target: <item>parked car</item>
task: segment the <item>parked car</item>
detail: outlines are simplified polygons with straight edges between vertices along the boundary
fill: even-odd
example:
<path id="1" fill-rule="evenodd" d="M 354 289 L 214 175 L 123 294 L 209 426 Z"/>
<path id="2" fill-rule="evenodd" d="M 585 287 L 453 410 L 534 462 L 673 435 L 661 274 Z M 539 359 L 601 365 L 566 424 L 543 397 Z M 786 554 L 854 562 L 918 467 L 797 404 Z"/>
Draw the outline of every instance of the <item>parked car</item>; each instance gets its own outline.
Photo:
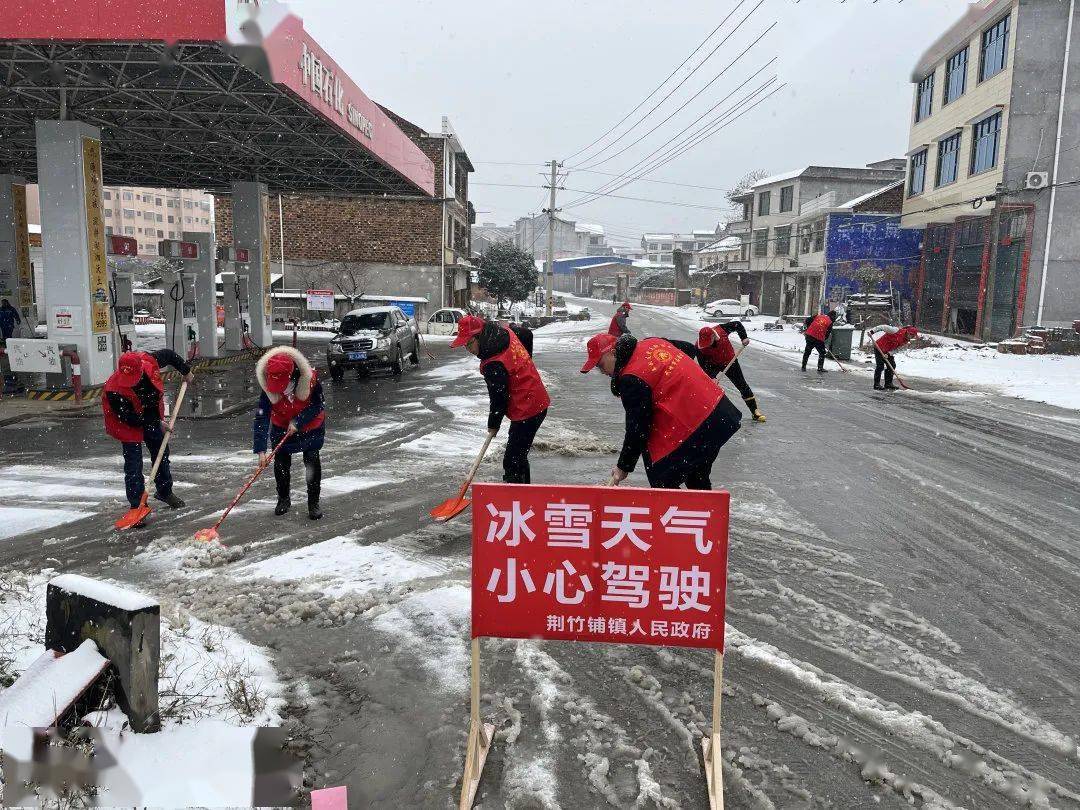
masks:
<path id="1" fill-rule="evenodd" d="M 419 343 L 415 326 L 397 306 L 382 306 L 353 310 L 343 317 L 338 331 L 327 346 L 327 359 L 331 376 L 335 380 L 340 380 L 349 368 L 364 372 L 373 368 L 388 367 L 396 374 L 401 373 L 406 356 L 414 365 L 419 363 Z"/>
<path id="2" fill-rule="evenodd" d="M 426 322 L 426 334 L 435 335 L 451 335 L 456 333 L 458 321 L 467 314 L 465 310 L 457 308 L 444 308 L 438 310 L 431 315 Z"/>
<path id="3" fill-rule="evenodd" d="M 744 304 L 740 301 L 735 299 L 721 299 L 707 304 L 703 307 L 705 314 L 711 317 L 720 316 L 752 317 L 759 313 L 758 307 L 750 304 Z"/>

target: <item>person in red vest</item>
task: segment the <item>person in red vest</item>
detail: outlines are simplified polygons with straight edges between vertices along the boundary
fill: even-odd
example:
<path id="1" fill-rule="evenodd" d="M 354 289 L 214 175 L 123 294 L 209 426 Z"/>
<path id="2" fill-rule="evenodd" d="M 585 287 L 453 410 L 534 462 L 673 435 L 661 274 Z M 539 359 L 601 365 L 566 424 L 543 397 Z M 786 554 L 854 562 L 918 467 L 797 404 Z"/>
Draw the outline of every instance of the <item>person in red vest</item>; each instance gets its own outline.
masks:
<path id="1" fill-rule="evenodd" d="M 824 366 L 826 354 L 826 341 L 831 333 L 833 324 L 838 314 L 834 311 L 806 318 L 804 336 L 806 341 L 801 366 L 802 371 L 806 371 L 807 363 L 812 352 L 816 350 L 818 354 L 817 369 L 819 373 L 826 373 Z"/>
<path id="2" fill-rule="evenodd" d="M 629 301 L 624 301 L 616 311 L 610 322 L 608 333 L 613 336 L 618 337 L 624 334 L 629 334 L 630 331 L 627 325 L 627 318 L 632 308 Z"/>
<path id="3" fill-rule="evenodd" d="M 126 496 L 132 509 L 139 507 L 145 490 L 142 447 L 144 442 L 153 461 L 166 437 L 161 421 L 165 413 L 164 386 L 160 371 L 161 366 L 170 366 L 183 375 L 186 382 L 193 382 L 194 376 L 188 362 L 168 348 L 151 353 L 136 351 L 123 353 L 118 360 L 117 370 L 106 381 L 102 403 L 106 433 L 122 443 Z M 155 498 L 176 509 L 186 504 L 174 492 L 167 446 L 155 478 Z"/>
<path id="4" fill-rule="evenodd" d="M 488 388 L 489 404 L 488 430 L 491 437 L 497 434 L 505 417 L 511 421 L 503 462 L 505 483 L 531 483 L 531 473 L 528 456 L 536 434 L 545 419 L 550 403 L 550 398 L 529 351 L 513 330 L 475 316 L 465 316 L 458 323 L 458 334 L 450 345 L 454 347 L 464 346 L 469 352 L 480 359 L 480 370 Z"/>
<path id="5" fill-rule="evenodd" d="M 740 428 L 741 415 L 724 393 L 689 356 L 662 338 L 637 339 L 630 335 L 619 338 L 603 333 L 592 337 L 587 344 L 588 357 L 580 372 L 587 373 L 595 367 L 611 379 L 612 393 L 621 398 L 626 416 L 625 435 L 620 455 L 611 475 L 616 484 L 633 472 L 639 458 L 643 459 L 649 484 L 655 488 L 712 489 L 711 469 L 720 449 Z"/>
<path id="6" fill-rule="evenodd" d="M 696 346 L 698 362 L 707 375 L 715 379 L 722 371 L 739 391 L 754 421 L 765 422 L 766 418 L 758 406 L 755 394 L 746 381 L 729 336 L 734 332 L 741 339 L 743 346 L 749 345 L 750 340 L 743 325 L 738 320 L 700 328 Z"/>
<path id="7" fill-rule="evenodd" d="M 874 390 L 898 390 L 898 387 L 893 385 L 893 378 L 896 362 L 892 352 L 918 336 L 918 330 L 915 326 L 896 327 L 888 325 L 880 325 L 870 329 L 869 334 L 874 342 L 875 365 L 874 376 Z M 885 382 L 884 386 L 880 385 L 883 370 Z"/>
<path id="8" fill-rule="evenodd" d="M 256 366 L 256 376 L 263 393 L 260 397 L 253 426 L 254 440 L 253 451 L 259 455 L 260 464 L 265 463 L 267 453 L 287 436 L 286 440 L 274 457 L 274 472 L 278 498 L 274 515 L 283 515 L 291 509 L 291 467 L 293 454 L 302 453 L 305 469 L 308 515 L 311 520 L 319 520 L 323 515 L 320 505 L 321 481 L 321 466 L 320 451 L 325 441 L 325 415 L 323 390 L 317 374 L 303 354 L 291 347 L 281 346 L 273 348 L 261 357 Z"/>

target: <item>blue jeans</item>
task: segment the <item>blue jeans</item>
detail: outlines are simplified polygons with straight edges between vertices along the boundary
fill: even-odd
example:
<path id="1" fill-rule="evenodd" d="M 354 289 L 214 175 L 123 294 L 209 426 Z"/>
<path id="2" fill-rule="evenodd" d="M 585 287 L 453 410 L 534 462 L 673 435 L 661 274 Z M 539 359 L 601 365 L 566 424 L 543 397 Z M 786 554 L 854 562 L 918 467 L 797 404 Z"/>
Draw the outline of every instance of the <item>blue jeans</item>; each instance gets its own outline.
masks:
<path id="1" fill-rule="evenodd" d="M 142 444 L 135 442 L 123 442 L 122 447 L 124 463 L 126 496 L 132 509 L 140 505 L 144 491 Z M 151 464 L 159 450 L 164 439 L 162 424 L 160 420 L 151 419 L 143 428 L 144 440 L 151 457 Z M 170 467 L 168 447 L 166 449 L 154 481 L 157 494 L 164 497 L 171 493 L 173 485 Z"/>

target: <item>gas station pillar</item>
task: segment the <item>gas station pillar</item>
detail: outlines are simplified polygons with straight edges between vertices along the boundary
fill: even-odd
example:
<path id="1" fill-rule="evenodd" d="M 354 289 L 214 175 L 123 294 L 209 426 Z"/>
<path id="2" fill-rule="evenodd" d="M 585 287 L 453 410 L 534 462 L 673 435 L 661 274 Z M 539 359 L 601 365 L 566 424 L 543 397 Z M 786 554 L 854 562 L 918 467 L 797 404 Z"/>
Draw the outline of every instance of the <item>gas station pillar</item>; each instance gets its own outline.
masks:
<path id="1" fill-rule="evenodd" d="M 114 369 L 114 349 L 109 300 L 103 208 L 100 129 L 76 121 L 36 121 L 36 136 L 45 275 L 43 297 L 47 307 L 46 320 L 49 339 L 78 346 L 83 383 L 89 385 L 103 384 Z"/>
<path id="2" fill-rule="evenodd" d="M 268 236 L 268 198 L 266 185 L 258 182 L 233 182 L 232 187 L 233 227 L 233 243 L 236 248 L 245 248 L 249 251 L 248 274 L 248 315 L 250 319 L 250 337 L 257 347 L 270 347 L 273 341 L 271 317 L 272 313 L 271 276 Z"/>
<path id="3" fill-rule="evenodd" d="M 37 315 L 34 303 L 32 267 L 30 261 L 26 203 L 26 187 L 24 178 L 11 175 L 0 175 L 0 298 L 6 298 L 12 306 L 18 309 L 22 321 L 21 332 L 17 329 L 16 335 L 33 336 L 33 330 L 37 323 Z"/>
<path id="4" fill-rule="evenodd" d="M 192 242 L 198 245 L 198 259 L 187 261 L 187 271 L 194 273 L 194 280 L 199 356 L 213 358 L 220 356 L 217 334 L 217 307 L 215 278 L 216 262 L 216 244 L 212 234 L 204 232 L 184 232 L 183 241 Z"/>

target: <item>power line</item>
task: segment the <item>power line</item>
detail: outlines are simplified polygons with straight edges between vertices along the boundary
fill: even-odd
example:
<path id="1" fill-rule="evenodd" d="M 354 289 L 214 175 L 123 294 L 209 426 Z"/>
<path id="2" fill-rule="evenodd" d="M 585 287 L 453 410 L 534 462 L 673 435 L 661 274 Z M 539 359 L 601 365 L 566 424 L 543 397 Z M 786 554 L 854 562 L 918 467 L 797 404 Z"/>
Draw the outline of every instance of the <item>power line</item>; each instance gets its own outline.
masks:
<path id="1" fill-rule="evenodd" d="M 725 211 L 729 210 L 729 206 L 720 207 L 703 205 L 666 200 L 658 200 L 647 198 L 634 197 L 618 195 L 611 193 L 600 193 L 579 189 L 567 188 L 563 190 L 581 193 L 588 195 L 592 194 L 597 197 L 607 197 L 611 198 L 668 205 L 679 207 L 684 207 L 720 211 Z"/>
<path id="2" fill-rule="evenodd" d="M 705 45 L 727 21 L 743 4 L 746 0 L 740 0 L 729 13 L 665 79 L 620 120 L 595 140 L 583 148 L 576 151 L 567 158 L 567 161 L 589 150 L 619 127 L 647 102 L 690 61 L 696 53 L 702 49 Z"/>
<path id="3" fill-rule="evenodd" d="M 716 133 L 745 115 L 785 86 L 781 84 L 758 101 L 729 118 L 741 106 L 768 87 L 776 79 L 774 76 L 712 120 L 674 146 L 650 164 L 643 167 L 656 152 L 665 149 L 666 143 L 626 173 L 642 168 L 639 173 L 620 182 L 608 182 L 592 193 L 597 196 L 612 191 L 616 191 L 634 182 L 685 153 Z M 566 207 L 581 205 L 593 201 L 587 194 L 586 197 L 569 202 Z M 711 127 L 715 127 L 711 132 L 707 132 Z"/>
<path id="4" fill-rule="evenodd" d="M 768 34 L 778 24 L 775 20 L 753 41 L 701 88 L 682 104 L 649 130 L 615 153 L 599 160 L 595 159 L 599 154 L 593 158 L 594 162 L 582 168 L 593 168 L 602 165 L 624 154 L 653 133 L 660 127 L 669 121 L 676 115 L 685 109 L 720 78 Z M 691 126 L 709 113 L 707 112 L 688 126 Z M 730 33 L 729 37 L 735 33 L 738 27 Z M 769 62 L 775 61 L 776 57 Z M 765 1 L 761 0 L 760 5 Z"/>

